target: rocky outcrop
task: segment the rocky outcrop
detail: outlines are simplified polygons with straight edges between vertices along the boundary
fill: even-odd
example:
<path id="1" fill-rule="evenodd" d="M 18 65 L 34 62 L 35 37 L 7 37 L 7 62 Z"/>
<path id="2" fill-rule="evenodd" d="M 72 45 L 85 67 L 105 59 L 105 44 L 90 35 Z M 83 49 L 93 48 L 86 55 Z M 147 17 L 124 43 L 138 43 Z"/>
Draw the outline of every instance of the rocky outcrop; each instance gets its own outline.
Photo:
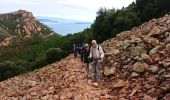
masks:
<path id="1" fill-rule="evenodd" d="M 22 19 L 23 18 L 33 17 L 33 14 L 32 13 L 25 10 L 17 10 L 19 11 L 11 12 L 12 15 L 20 15 Z"/>
<path id="2" fill-rule="evenodd" d="M 138 27 L 135 27 L 131 30 L 122 32 L 116 36 L 116 37 L 106 41 L 101 44 L 107 52 L 104 67 L 108 68 L 108 67 L 112 68 L 113 66 L 117 71 L 112 76 L 112 81 L 109 81 L 110 84 L 114 85 L 113 82 L 115 79 L 119 79 L 123 80 L 127 82 L 127 84 L 118 89 L 113 88 L 115 89 L 110 90 L 111 95 L 120 95 L 118 96 L 124 99 L 136 100 L 141 99 L 146 100 L 154 100 L 163 98 L 163 100 L 167 100 L 164 98 L 169 98 L 168 95 L 170 88 L 170 76 L 169 78 L 170 72 L 170 44 L 169 46 L 170 40 L 170 15 L 166 15 L 163 17 L 158 19 L 154 19 L 150 21 L 145 23 Z M 119 54 L 115 53 L 115 49 L 119 51 Z M 108 87 L 108 85 L 105 86 Z"/>
<path id="3" fill-rule="evenodd" d="M 36 34 L 41 35 L 49 35 L 50 37 L 51 33 L 54 33 L 50 28 L 45 25 L 44 25 L 38 21 L 38 19 L 34 17 L 32 13 L 25 10 L 19 10 L 14 12 L 4 14 L 0 14 L 0 25 L 2 25 L 8 28 L 8 32 L 11 34 L 15 34 L 16 35 L 29 37 Z"/>
<path id="4" fill-rule="evenodd" d="M 5 46 L 9 46 L 10 44 L 11 42 L 12 44 L 12 38 L 14 37 L 10 37 L 8 38 L 7 38 L 0 42 L 0 47 Z"/>

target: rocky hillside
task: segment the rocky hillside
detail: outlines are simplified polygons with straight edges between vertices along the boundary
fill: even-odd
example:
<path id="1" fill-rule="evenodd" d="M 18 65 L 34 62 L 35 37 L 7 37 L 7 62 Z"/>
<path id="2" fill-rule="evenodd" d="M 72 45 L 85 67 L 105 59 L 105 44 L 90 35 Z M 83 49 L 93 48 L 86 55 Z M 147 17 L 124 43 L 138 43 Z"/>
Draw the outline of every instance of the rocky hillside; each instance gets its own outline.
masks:
<path id="1" fill-rule="evenodd" d="M 97 88 L 95 83 L 91 83 L 91 81 L 87 79 L 86 75 L 86 71 L 84 66 L 77 57 L 76 59 L 71 55 L 65 59 L 50 65 L 38 71 L 12 78 L 2 82 L 0 82 L 0 98 L 5 100 L 10 99 L 40 99 L 69 100 L 93 100 L 97 99 L 104 100 L 170 100 L 170 15 L 166 15 L 163 17 L 158 19 L 154 19 L 150 21 L 145 23 L 138 27 L 136 27 L 129 31 L 125 31 L 117 35 L 116 37 L 106 41 L 101 44 L 104 48 L 106 52 L 106 56 L 104 61 L 103 70 L 102 69 L 103 74 L 101 84 Z"/>
<path id="2" fill-rule="evenodd" d="M 50 28 L 45 25 L 44 25 L 37 20 L 33 15 L 32 13 L 24 10 L 20 10 L 13 12 L 4 14 L 0 14 L 0 35 L 13 35 L 26 36 L 30 37 L 29 36 L 38 34 L 47 35 L 52 35 L 53 33 L 53 32 Z"/>
<path id="3" fill-rule="evenodd" d="M 103 46 L 107 52 L 106 55 L 105 63 L 104 68 L 104 75 L 108 77 L 113 75 L 113 76 L 109 82 L 109 83 L 113 85 L 108 85 L 109 87 L 113 89 L 109 92 L 114 95 L 118 95 L 119 98 L 123 98 L 122 100 L 128 99 L 135 100 L 158 100 L 156 99 L 163 100 L 170 100 L 170 15 L 165 15 L 164 17 L 157 19 L 150 20 L 150 21 L 145 23 L 138 27 L 134 27 L 133 29 L 129 31 L 125 31 L 117 35 L 116 37 L 106 41 L 102 43 Z M 112 83 L 117 79 L 121 79 L 117 82 L 120 84 L 116 86 Z"/>

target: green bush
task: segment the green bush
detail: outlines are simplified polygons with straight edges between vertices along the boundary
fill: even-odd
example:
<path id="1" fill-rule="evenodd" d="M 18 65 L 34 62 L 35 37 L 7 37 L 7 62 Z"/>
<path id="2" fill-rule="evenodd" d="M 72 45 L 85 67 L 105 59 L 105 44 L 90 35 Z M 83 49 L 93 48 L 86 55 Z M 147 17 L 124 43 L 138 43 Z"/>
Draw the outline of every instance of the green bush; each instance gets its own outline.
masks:
<path id="1" fill-rule="evenodd" d="M 65 56 L 65 55 L 62 49 L 58 48 L 53 48 L 49 49 L 46 53 L 46 59 L 48 63 L 52 63 L 59 60 Z"/>
<path id="2" fill-rule="evenodd" d="M 5 79 L 13 76 L 16 75 L 16 70 L 17 70 L 15 66 L 15 65 L 16 64 L 11 61 L 6 61 L 2 63 L 1 61 L 0 66 L 0 80 L 4 80 Z"/>
<path id="3" fill-rule="evenodd" d="M 40 57 L 42 58 L 37 58 L 34 63 L 34 69 L 40 68 L 48 64 L 48 62 L 47 62 L 45 57 Z"/>

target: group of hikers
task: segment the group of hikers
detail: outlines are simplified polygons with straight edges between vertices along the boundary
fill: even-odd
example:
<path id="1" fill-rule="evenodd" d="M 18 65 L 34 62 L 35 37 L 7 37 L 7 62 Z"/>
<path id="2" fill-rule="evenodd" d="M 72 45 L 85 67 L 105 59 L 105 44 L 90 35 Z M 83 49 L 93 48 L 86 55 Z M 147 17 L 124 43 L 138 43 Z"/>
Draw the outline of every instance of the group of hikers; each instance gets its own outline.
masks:
<path id="1" fill-rule="evenodd" d="M 92 40 L 91 44 L 91 48 L 88 43 L 84 44 L 83 42 L 82 45 L 78 44 L 80 45 L 75 45 L 74 43 L 73 47 L 74 55 L 76 58 L 79 53 L 82 62 L 86 63 L 87 66 L 86 67 L 88 73 L 87 74 L 88 78 L 91 79 L 99 84 L 100 80 L 100 71 L 102 66 L 102 62 L 104 57 L 104 53 L 103 48 L 99 45 L 97 44 L 96 40 Z"/>

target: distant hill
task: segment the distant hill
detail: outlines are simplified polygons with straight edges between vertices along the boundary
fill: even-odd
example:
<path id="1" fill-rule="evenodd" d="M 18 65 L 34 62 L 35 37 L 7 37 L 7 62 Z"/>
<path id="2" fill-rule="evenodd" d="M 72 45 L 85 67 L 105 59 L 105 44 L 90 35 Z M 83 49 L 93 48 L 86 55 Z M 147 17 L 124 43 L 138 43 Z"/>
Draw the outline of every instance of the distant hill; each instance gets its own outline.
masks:
<path id="1" fill-rule="evenodd" d="M 3 35 L 12 35 L 25 36 L 38 35 L 36 34 L 41 35 L 39 34 L 44 35 L 52 35 L 54 33 L 53 30 L 52 30 L 47 26 L 41 23 L 40 23 L 38 19 L 34 17 L 32 13 L 25 10 L 19 10 L 17 11 L 9 13 L 1 14 L 0 15 L 0 34 Z"/>

